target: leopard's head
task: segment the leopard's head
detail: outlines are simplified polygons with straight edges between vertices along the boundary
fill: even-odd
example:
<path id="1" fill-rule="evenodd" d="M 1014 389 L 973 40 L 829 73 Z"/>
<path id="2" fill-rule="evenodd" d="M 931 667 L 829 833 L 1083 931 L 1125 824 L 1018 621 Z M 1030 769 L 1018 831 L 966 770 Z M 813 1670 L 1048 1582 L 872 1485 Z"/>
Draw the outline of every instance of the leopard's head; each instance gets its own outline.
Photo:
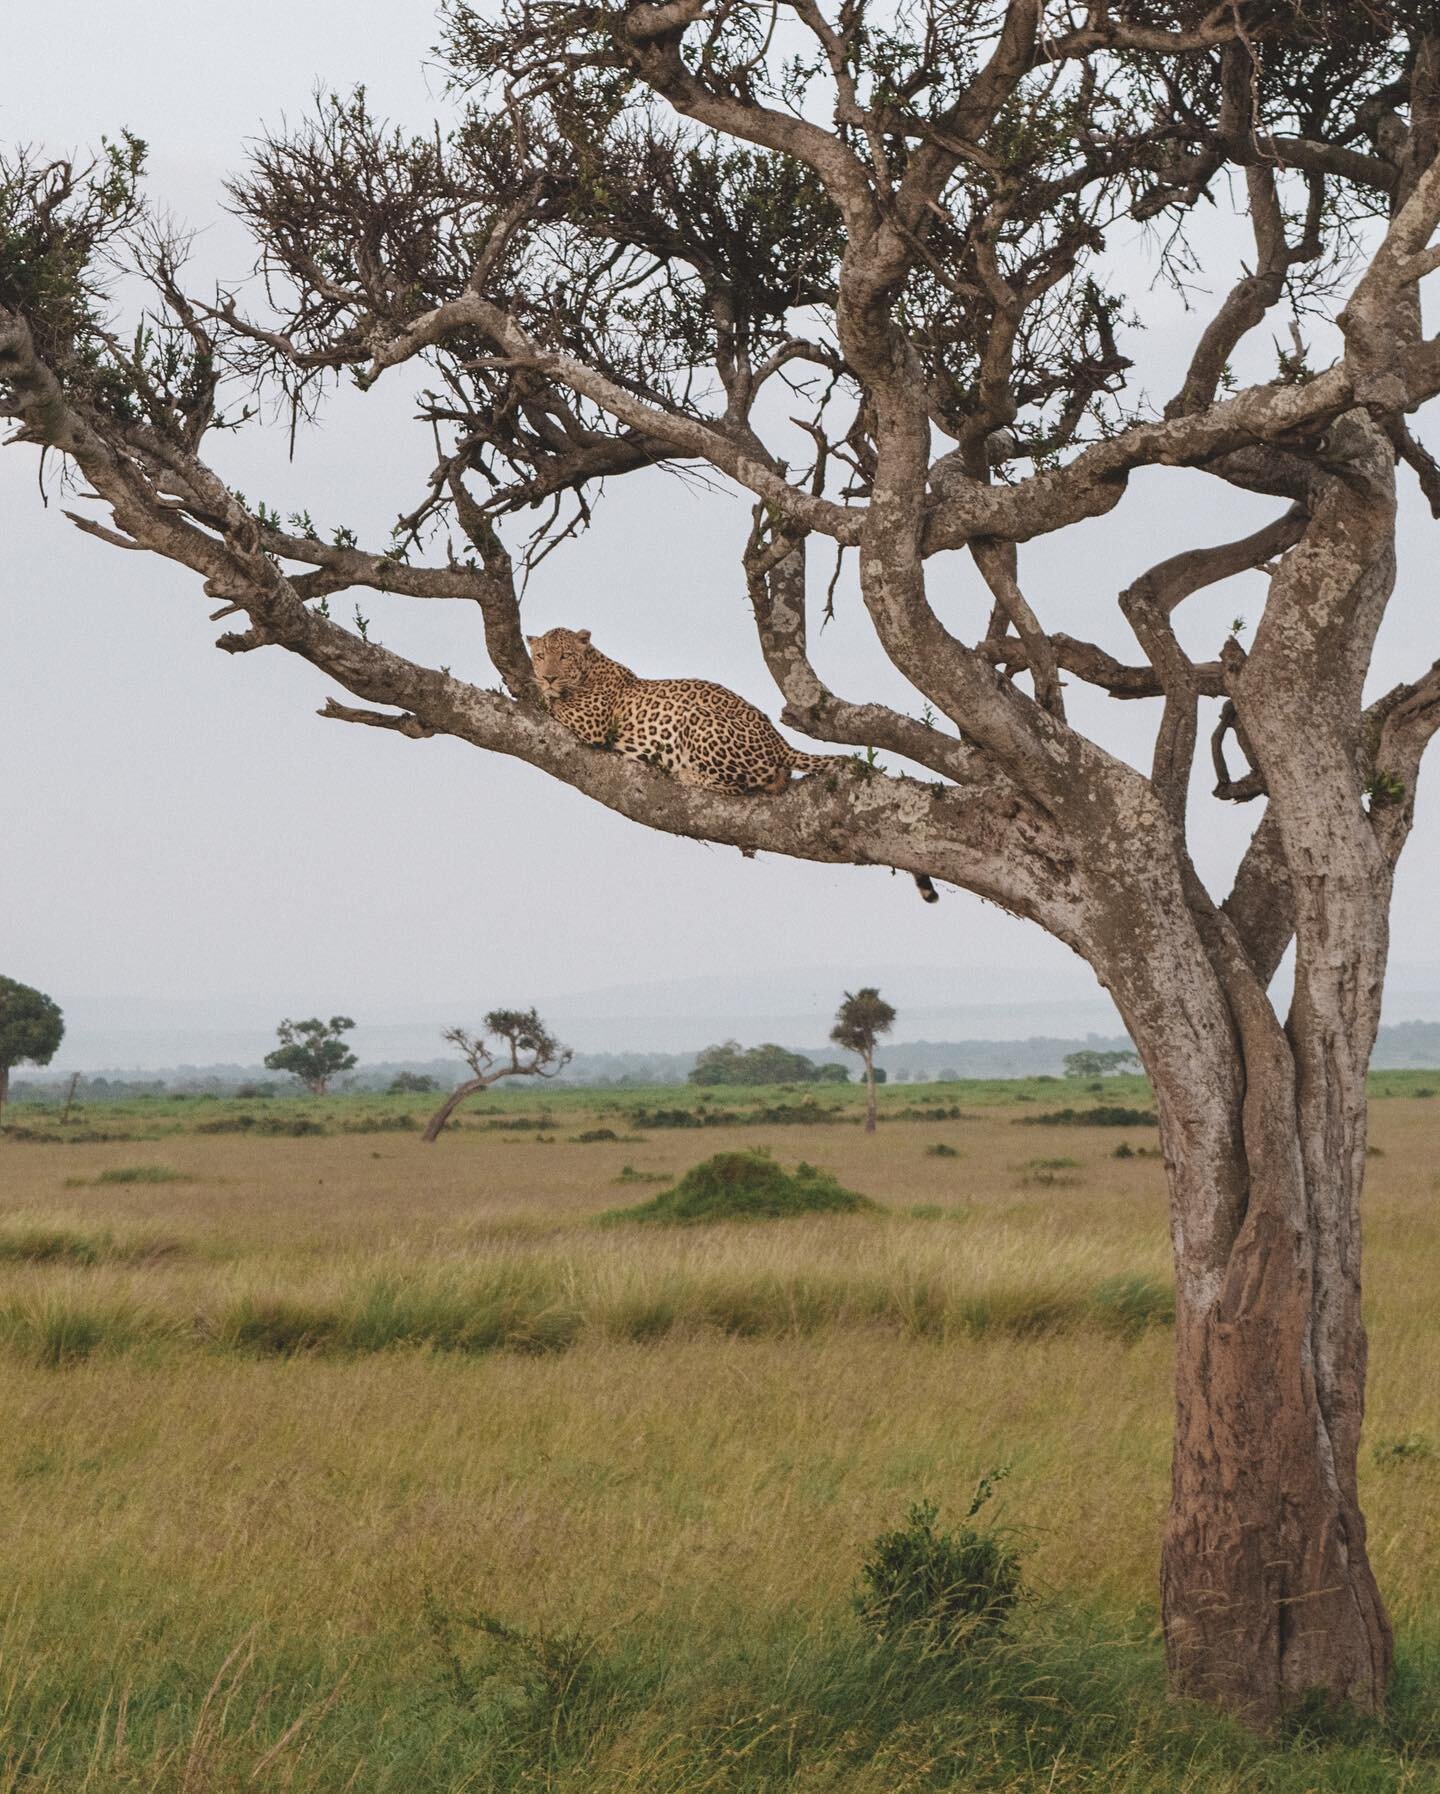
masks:
<path id="1" fill-rule="evenodd" d="M 544 699 L 549 702 L 571 698 L 584 686 L 590 653 L 590 631 L 555 628 L 539 636 L 527 636 L 534 671 Z"/>

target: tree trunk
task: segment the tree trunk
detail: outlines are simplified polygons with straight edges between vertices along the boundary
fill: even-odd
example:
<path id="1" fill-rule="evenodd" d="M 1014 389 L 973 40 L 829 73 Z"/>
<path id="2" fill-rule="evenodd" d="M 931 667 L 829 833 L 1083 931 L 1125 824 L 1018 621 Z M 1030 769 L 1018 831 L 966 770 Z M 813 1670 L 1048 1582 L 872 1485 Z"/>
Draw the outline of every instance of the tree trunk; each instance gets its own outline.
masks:
<path id="1" fill-rule="evenodd" d="M 0 1063 L 0 1127 L 3 1127 L 3 1118 L 5 1105 L 8 1098 L 8 1091 L 10 1072 L 9 1066 Z"/>
<path id="2" fill-rule="evenodd" d="M 1358 1207 L 1365 1152 L 1365 1091 L 1341 1074 L 1315 1080 L 1276 1023 L 1266 1049 L 1246 1055 L 1244 1104 L 1233 1115 L 1236 1155 L 1197 1153 L 1169 1126 L 1164 1138 L 1177 1219 L 1176 1421 L 1171 1506 L 1162 1553 L 1162 1607 L 1169 1669 L 1176 1690 L 1220 1703 L 1260 1727 L 1309 1696 L 1374 1712 L 1381 1707 L 1392 1658 L 1392 1633 L 1369 1565 L 1356 1487 L 1356 1460 L 1363 1407 L 1366 1343 L 1361 1317 Z M 1238 1190 L 1233 1237 L 1223 1263 L 1187 1234 L 1186 1218 L 1226 1210 Z"/>
<path id="3" fill-rule="evenodd" d="M 867 1105 L 864 1132 L 873 1133 L 876 1129 L 877 1115 L 875 1078 L 874 1073 L 873 1054 L 867 1053 L 865 1057 L 865 1073 L 867 1089 Z"/>
<path id="4" fill-rule="evenodd" d="M 432 1117 L 423 1135 L 423 1143 L 434 1142 L 459 1104 L 469 1096 L 488 1087 L 496 1078 L 492 1075 L 474 1078 L 459 1085 L 442 1104 Z"/>

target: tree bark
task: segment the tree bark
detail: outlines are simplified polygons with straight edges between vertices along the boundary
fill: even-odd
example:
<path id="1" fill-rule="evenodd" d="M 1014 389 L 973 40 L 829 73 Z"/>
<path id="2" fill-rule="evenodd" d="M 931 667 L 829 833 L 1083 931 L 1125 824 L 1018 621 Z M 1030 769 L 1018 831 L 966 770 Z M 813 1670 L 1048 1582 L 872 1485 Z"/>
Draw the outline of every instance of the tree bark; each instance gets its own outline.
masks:
<path id="1" fill-rule="evenodd" d="M 10 1072 L 10 1067 L 0 1063 L 0 1127 L 3 1127 L 3 1119 L 5 1106 L 8 1099 L 8 1091 Z"/>
<path id="2" fill-rule="evenodd" d="M 1246 1057 L 1244 1106 L 1233 1114 L 1239 1151 L 1219 1158 L 1194 1151 L 1169 1128 L 1165 1140 L 1177 1221 L 1176 1414 L 1171 1506 L 1162 1553 L 1162 1609 L 1170 1678 L 1178 1691 L 1218 1702 L 1262 1727 L 1312 1693 L 1371 1712 L 1380 1709 L 1392 1660 L 1392 1635 L 1368 1562 L 1356 1488 L 1356 1459 L 1363 1406 L 1366 1342 L 1360 1315 L 1359 1193 L 1365 1129 L 1364 1091 L 1303 1089 L 1289 1046 L 1277 1026 L 1271 1052 Z M 1222 1266 L 1186 1235 L 1185 1217 L 1227 1206 L 1239 1185 L 1239 1224 Z M 1321 1107 L 1350 1149 L 1317 1155 L 1311 1136 Z"/>
<path id="3" fill-rule="evenodd" d="M 877 1117 L 876 1090 L 873 1059 L 873 1053 L 867 1053 L 865 1057 L 865 1073 L 867 1089 L 867 1106 L 864 1130 L 867 1134 L 876 1131 Z"/>
<path id="4" fill-rule="evenodd" d="M 432 1143 L 436 1140 L 456 1108 L 469 1096 L 488 1087 L 493 1080 L 487 1077 L 477 1077 L 459 1084 L 434 1113 L 424 1132 L 423 1143 Z"/>

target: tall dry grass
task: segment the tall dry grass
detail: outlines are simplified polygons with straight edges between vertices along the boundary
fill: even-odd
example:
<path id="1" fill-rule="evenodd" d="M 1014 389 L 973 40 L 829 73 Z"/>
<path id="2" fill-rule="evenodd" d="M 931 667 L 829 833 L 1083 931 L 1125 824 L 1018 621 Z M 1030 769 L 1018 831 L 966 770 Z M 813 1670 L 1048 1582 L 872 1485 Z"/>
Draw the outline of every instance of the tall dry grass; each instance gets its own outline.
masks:
<path id="1" fill-rule="evenodd" d="M 1402 1633 L 1402 1681 L 1390 1729 L 1261 1745 L 1162 1702 L 1153 1578 L 1167 1477 L 1170 1333 L 1143 1295 L 1165 1284 L 1165 1221 L 1156 1162 L 1115 1159 L 1109 1130 L 1046 1131 L 1045 1154 L 1075 1160 L 1073 1188 L 1030 1183 L 1035 1135 L 998 1110 L 980 1121 L 770 1138 L 781 1158 L 813 1157 L 890 1213 L 689 1232 L 591 1229 L 623 1162 L 670 1173 L 755 1134 L 666 1135 L 635 1144 L 538 1146 L 472 1132 L 432 1153 L 409 1140 L 205 1138 L 0 1150 L 0 1528 L 11 1546 L 0 1645 L 0 1794 L 340 1789 L 865 1794 L 937 1788 L 1282 1791 L 1440 1787 L 1435 1608 L 1440 1592 L 1440 1327 L 1432 1291 L 1439 1233 L 1431 1107 L 1377 1103 L 1366 1235 L 1373 1393 L 1362 1469 L 1373 1556 Z M 969 1664 L 907 1666 L 867 1651 L 847 1607 L 864 1544 L 925 1495 L 956 1519 L 977 1474 L 1008 1463 L 1001 1518 L 1024 1540 L 1031 1597 L 1007 1638 Z M 72 1184 L 145 1162 L 194 1179 Z M 964 1156 L 927 1157 L 938 1138 Z"/>

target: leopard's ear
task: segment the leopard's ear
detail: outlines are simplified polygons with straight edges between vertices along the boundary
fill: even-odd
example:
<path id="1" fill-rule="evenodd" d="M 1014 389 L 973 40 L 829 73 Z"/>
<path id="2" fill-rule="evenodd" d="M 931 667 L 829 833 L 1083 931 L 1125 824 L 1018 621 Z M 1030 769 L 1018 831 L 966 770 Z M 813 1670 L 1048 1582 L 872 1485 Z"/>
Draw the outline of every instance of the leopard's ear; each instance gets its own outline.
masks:
<path id="1" fill-rule="evenodd" d="M 538 641 L 539 637 L 527 634 L 524 639 L 529 647 L 534 647 Z"/>
<path id="2" fill-rule="evenodd" d="M 581 642 L 588 644 L 591 642 L 591 631 L 587 629 L 582 629 L 575 632 Z"/>

